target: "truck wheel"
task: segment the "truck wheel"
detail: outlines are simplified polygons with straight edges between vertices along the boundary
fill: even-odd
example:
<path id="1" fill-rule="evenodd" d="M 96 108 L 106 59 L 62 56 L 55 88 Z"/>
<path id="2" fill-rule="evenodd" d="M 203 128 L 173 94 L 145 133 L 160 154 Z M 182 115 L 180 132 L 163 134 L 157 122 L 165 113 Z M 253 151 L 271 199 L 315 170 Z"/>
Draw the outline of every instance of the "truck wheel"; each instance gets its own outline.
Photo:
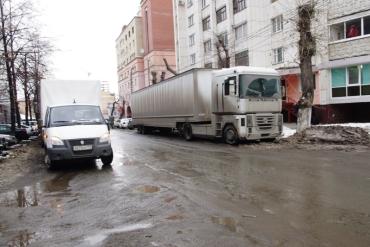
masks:
<path id="1" fill-rule="evenodd" d="M 113 160 L 113 154 L 109 155 L 111 156 L 107 156 L 101 157 L 101 160 L 104 166 L 106 166 L 111 165 L 111 164 Z"/>
<path id="2" fill-rule="evenodd" d="M 237 131 L 232 125 L 228 125 L 224 130 L 223 136 L 226 143 L 232 145 L 237 145 L 239 141 L 239 139 Z"/>
<path id="3" fill-rule="evenodd" d="M 56 162 L 51 160 L 49 156 L 45 150 L 44 161 L 45 165 L 50 169 L 51 169 L 55 168 L 56 164 Z"/>
<path id="4" fill-rule="evenodd" d="M 183 135 L 186 141 L 191 141 L 193 138 L 192 128 L 190 124 L 184 124 L 183 129 Z"/>

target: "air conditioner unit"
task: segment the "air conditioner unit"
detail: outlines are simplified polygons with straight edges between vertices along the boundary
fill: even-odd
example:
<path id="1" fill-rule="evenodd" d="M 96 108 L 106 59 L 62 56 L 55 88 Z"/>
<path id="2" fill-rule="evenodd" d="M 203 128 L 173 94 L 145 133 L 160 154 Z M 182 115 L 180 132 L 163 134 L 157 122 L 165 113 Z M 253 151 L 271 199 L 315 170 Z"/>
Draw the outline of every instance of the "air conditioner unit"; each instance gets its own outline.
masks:
<path id="1" fill-rule="evenodd" d="M 185 6 L 185 0 L 179 0 L 178 3 L 179 6 Z"/>

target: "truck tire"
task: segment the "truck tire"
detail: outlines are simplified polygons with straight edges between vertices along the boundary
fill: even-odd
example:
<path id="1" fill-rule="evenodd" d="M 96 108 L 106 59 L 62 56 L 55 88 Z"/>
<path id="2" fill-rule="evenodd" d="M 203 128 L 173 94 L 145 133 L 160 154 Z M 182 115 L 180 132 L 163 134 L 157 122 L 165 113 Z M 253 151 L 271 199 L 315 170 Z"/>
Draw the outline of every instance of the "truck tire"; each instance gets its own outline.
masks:
<path id="1" fill-rule="evenodd" d="M 54 169 L 56 165 L 56 162 L 50 159 L 49 155 L 47 153 L 45 149 L 44 162 L 48 169 Z"/>
<path id="2" fill-rule="evenodd" d="M 227 125 L 224 130 L 223 134 L 224 140 L 227 144 L 233 145 L 237 145 L 239 143 L 239 139 L 237 131 L 234 126 L 230 125 Z"/>
<path id="3" fill-rule="evenodd" d="M 191 141 L 193 138 L 192 128 L 190 124 L 187 123 L 183 125 L 183 135 L 186 141 Z"/>
<path id="4" fill-rule="evenodd" d="M 111 156 L 105 156 L 101 157 L 101 160 L 104 166 L 106 166 L 111 165 L 111 164 L 113 160 L 113 154 L 109 155 Z"/>

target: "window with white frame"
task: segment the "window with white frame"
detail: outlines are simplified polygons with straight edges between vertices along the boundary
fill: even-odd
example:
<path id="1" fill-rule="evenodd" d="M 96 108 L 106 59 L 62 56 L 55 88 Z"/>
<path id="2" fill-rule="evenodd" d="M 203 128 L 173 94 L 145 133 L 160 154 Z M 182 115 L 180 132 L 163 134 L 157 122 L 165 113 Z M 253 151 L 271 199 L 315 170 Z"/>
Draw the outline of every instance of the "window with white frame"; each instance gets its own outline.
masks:
<path id="1" fill-rule="evenodd" d="M 235 54 L 235 66 L 249 66 L 249 54 L 248 50 L 244 51 L 243 51 Z"/>
<path id="2" fill-rule="evenodd" d="M 221 41 L 226 48 L 228 45 L 228 35 L 225 31 L 225 33 L 218 35 L 218 40 L 219 44 Z"/>
<path id="3" fill-rule="evenodd" d="M 283 30 L 283 15 L 279 15 L 279 16 L 274 17 L 276 18 L 271 19 L 272 27 L 272 32 L 275 33 L 279 32 Z"/>
<path id="4" fill-rule="evenodd" d="M 207 0 L 201 0 L 201 7 L 204 8 L 205 8 L 207 4 Z"/>
<path id="5" fill-rule="evenodd" d="M 246 0 L 233 0 L 233 8 L 234 14 L 239 12 L 245 9 L 246 7 Z"/>
<path id="6" fill-rule="evenodd" d="M 237 40 L 237 41 L 247 36 L 247 23 L 245 23 L 240 25 L 235 28 L 235 40 Z"/>
<path id="7" fill-rule="evenodd" d="M 190 65 L 194 65 L 196 61 L 196 54 L 191 54 L 190 57 Z"/>
<path id="8" fill-rule="evenodd" d="M 361 65 L 357 65 L 341 68 L 335 68 L 331 70 L 331 78 L 332 96 L 333 98 L 338 97 L 364 96 L 370 96 L 370 64 L 363 64 Z"/>
<path id="9" fill-rule="evenodd" d="M 278 47 L 280 48 L 273 49 L 273 64 L 277 64 L 285 62 L 284 61 L 284 51 L 283 47 Z"/>
<path id="10" fill-rule="evenodd" d="M 358 18 L 354 19 L 344 22 L 334 24 L 330 26 L 330 41 L 334 41 L 353 38 L 362 36 L 366 35 L 370 35 L 370 16 L 365 16 L 367 17 Z"/>
<path id="11" fill-rule="evenodd" d="M 207 17 L 202 20 L 203 31 L 206 31 L 210 29 L 210 16 Z"/>
<path id="12" fill-rule="evenodd" d="M 189 16 L 188 19 L 188 27 L 190 27 L 194 25 L 194 15 L 193 14 Z"/>
<path id="13" fill-rule="evenodd" d="M 195 42 L 195 34 L 193 34 L 189 36 L 189 44 L 190 48 L 192 46 L 194 46 Z"/>
<path id="14" fill-rule="evenodd" d="M 188 8 L 192 6 L 193 4 L 193 0 L 187 0 L 187 6 Z"/>
<path id="15" fill-rule="evenodd" d="M 217 23 L 220 23 L 227 19 L 226 6 L 223 7 L 216 11 L 216 19 Z"/>
<path id="16" fill-rule="evenodd" d="M 211 40 L 208 40 L 204 42 L 204 50 L 205 54 L 209 54 L 211 52 L 212 48 L 212 44 Z"/>

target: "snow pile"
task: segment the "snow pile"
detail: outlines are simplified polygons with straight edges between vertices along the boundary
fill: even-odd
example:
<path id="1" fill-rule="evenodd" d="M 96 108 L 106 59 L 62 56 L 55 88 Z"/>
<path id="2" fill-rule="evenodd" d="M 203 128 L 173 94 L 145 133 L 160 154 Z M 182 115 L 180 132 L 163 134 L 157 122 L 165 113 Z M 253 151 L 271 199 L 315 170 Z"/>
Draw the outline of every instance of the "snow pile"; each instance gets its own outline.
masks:
<path id="1" fill-rule="evenodd" d="M 362 128 L 351 127 L 338 125 L 331 125 L 329 126 L 314 126 L 310 128 L 305 130 L 301 133 L 297 133 L 288 138 L 285 139 L 285 141 L 290 143 L 305 144 L 325 144 L 348 145 L 370 145 L 370 140 L 369 133 Z"/>
<path id="2" fill-rule="evenodd" d="M 350 127 L 361 128 L 368 132 L 370 135 L 370 123 L 347 123 L 343 124 L 335 124 L 319 125 L 322 126 L 339 126 Z"/>
<path id="3" fill-rule="evenodd" d="M 296 132 L 296 130 L 294 129 L 288 128 L 290 127 L 283 126 L 283 129 L 282 138 L 287 138 L 295 134 Z"/>

